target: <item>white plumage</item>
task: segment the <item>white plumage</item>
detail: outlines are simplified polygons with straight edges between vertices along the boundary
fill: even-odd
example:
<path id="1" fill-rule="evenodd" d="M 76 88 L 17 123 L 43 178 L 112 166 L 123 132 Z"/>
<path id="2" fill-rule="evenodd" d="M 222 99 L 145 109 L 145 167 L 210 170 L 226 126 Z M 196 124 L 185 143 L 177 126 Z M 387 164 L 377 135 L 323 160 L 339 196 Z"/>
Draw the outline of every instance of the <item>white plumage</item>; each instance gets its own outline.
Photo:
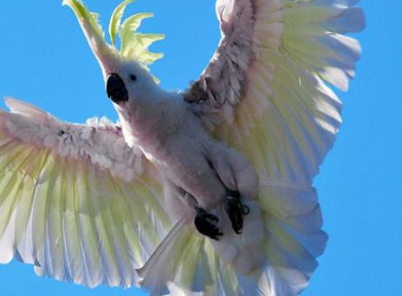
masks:
<path id="1" fill-rule="evenodd" d="M 92 287 L 103 285 L 128 287 L 141 286 L 149 289 L 152 295 L 245 296 L 294 296 L 304 290 L 318 264 L 316 258 L 324 252 L 328 235 L 322 231 L 322 215 L 312 183 L 326 154 L 332 146 L 341 123 L 341 102 L 329 85 L 345 90 L 355 73 L 355 64 L 361 53 L 359 42 L 342 34 L 360 32 L 364 27 L 364 13 L 350 0 L 217 0 L 216 9 L 222 35 L 218 49 L 200 78 L 185 93 L 167 93 L 158 86 L 144 65 L 161 57 L 146 50 L 152 42 L 161 39 L 163 35 L 139 35 L 135 32 L 142 19 L 151 16 L 143 13 L 121 22 L 125 6 L 134 1 L 127 0 L 116 9 L 110 27 L 113 44 L 119 31 L 123 47 L 121 52 L 106 43 L 95 16 L 78 0 L 66 0 L 65 4 L 73 9 L 103 72 L 109 95 L 113 101 L 121 121 L 115 125 L 106 119 L 91 119 L 82 125 L 66 123 L 31 105 L 14 99 L 5 100 L 11 112 L 0 112 L 0 263 L 6 263 L 14 258 L 33 265 L 37 274 Z M 238 234 L 226 205 L 232 191 L 240 192 L 244 223 Z M 212 223 L 222 233 L 202 235 L 197 221 L 201 208 L 218 219 Z"/>

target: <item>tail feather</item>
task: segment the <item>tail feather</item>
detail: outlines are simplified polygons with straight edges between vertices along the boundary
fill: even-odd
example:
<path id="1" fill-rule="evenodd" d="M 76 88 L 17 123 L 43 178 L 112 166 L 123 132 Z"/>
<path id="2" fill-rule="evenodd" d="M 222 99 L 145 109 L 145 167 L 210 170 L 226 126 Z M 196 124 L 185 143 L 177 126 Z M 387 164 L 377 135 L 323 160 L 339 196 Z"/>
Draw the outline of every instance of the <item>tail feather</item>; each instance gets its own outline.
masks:
<path id="1" fill-rule="evenodd" d="M 142 268 L 136 270 L 141 279 L 140 283 L 142 287 L 147 288 L 151 290 L 152 295 L 165 295 L 168 291 L 167 284 L 174 279 L 175 263 L 179 261 L 177 257 L 181 255 L 174 250 L 178 250 L 178 246 L 183 244 L 189 234 L 185 232 L 185 220 L 183 219 L 177 221 L 171 230 L 151 256 Z"/>
<path id="2" fill-rule="evenodd" d="M 199 234 L 184 220 L 179 220 L 145 265 L 137 273 L 143 278 L 142 286 L 151 289 L 151 295 L 204 296 L 295 296 L 305 289 L 312 274 L 318 265 L 316 258 L 324 251 L 327 235 L 321 230 L 322 222 L 320 209 L 317 203 L 316 191 L 311 187 L 292 186 L 265 182 L 260 188 L 260 197 L 256 200 L 248 200 L 244 202 L 250 209 L 250 214 L 245 217 L 243 232 L 240 236 L 235 234 L 231 228 L 231 224 L 223 209 L 216 209 L 214 215 L 219 215 L 224 236 L 218 241 L 207 239 Z"/>

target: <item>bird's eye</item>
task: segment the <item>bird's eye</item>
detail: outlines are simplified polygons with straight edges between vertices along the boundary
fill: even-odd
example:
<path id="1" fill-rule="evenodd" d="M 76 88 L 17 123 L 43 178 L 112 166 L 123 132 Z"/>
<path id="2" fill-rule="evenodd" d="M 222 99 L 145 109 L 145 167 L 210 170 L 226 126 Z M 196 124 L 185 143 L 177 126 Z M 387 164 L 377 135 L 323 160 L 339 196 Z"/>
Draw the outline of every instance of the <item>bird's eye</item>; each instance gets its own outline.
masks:
<path id="1" fill-rule="evenodd" d="M 134 82 L 137 80 L 137 76 L 133 74 L 130 75 L 130 80 Z"/>

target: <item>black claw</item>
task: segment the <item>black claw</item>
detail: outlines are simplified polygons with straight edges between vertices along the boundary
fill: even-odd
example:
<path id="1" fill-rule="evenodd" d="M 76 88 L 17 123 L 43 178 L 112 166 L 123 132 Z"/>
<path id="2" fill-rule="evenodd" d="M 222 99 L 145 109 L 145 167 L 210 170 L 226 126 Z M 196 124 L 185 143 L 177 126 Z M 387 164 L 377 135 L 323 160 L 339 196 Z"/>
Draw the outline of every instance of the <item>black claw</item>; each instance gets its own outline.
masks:
<path id="1" fill-rule="evenodd" d="M 243 205 L 243 207 L 242 211 L 243 215 L 247 216 L 248 215 L 250 214 L 250 210 L 251 211 L 249 207 L 245 205 Z"/>
<path id="2" fill-rule="evenodd" d="M 251 212 L 250 211 L 249 207 L 243 205 L 240 199 L 240 193 L 236 191 L 234 191 L 228 190 L 227 195 L 224 206 L 225 206 L 225 210 L 231 222 L 232 226 L 233 229 L 236 234 L 241 234 L 243 226 L 243 216 L 247 215 Z"/>
<path id="3" fill-rule="evenodd" d="M 205 211 L 204 209 L 200 208 L 196 208 L 197 214 L 194 223 L 197 229 L 200 233 L 213 239 L 218 241 L 220 236 L 224 235 L 223 234 L 217 225 L 219 221 L 219 219 L 215 216 Z"/>

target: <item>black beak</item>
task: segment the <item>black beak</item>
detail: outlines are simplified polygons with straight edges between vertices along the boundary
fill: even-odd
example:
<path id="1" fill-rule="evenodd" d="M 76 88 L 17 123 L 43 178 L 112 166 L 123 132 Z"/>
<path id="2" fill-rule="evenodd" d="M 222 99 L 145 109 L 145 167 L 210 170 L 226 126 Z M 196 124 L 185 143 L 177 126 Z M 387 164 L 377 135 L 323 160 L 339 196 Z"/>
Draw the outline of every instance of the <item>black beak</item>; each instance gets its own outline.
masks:
<path id="1" fill-rule="evenodd" d="M 122 79 L 118 74 L 114 73 L 110 74 L 107 80 L 106 87 L 107 94 L 110 99 L 115 103 L 119 103 L 123 102 L 128 101 L 128 92 L 124 82 Z"/>

